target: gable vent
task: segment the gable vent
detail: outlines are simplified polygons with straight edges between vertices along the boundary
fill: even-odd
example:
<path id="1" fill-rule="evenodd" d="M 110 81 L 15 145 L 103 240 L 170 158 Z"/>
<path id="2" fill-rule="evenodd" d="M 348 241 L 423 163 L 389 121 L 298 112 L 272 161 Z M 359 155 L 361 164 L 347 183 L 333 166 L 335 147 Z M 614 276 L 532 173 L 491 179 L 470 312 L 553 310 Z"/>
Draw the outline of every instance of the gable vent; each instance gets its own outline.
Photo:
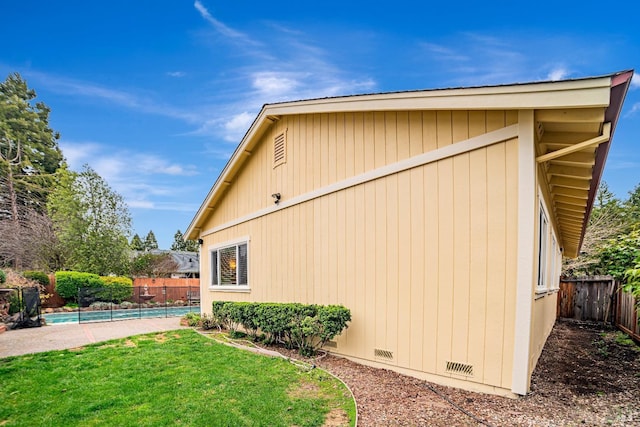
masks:
<path id="1" fill-rule="evenodd" d="M 374 354 L 376 358 L 380 358 L 388 360 L 393 360 L 393 352 L 387 350 L 379 349 L 374 349 Z"/>
<path id="2" fill-rule="evenodd" d="M 286 163 L 286 130 L 274 138 L 274 152 L 273 161 L 274 159 L 273 166 L 274 168 L 282 164 Z"/>
<path id="3" fill-rule="evenodd" d="M 448 361 L 446 364 L 446 372 L 448 372 L 456 374 L 460 374 L 469 376 L 473 376 L 473 367 L 472 365 L 455 362 Z"/>

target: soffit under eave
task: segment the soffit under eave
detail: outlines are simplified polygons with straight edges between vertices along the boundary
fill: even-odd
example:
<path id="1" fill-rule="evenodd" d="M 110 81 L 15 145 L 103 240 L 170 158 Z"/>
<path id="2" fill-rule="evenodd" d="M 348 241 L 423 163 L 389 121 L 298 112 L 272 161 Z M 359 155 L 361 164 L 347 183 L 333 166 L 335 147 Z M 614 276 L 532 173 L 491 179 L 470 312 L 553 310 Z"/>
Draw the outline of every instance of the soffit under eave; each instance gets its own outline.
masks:
<path id="1" fill-rule="evenodd" d="M 550 206 L 559 232 L 560 244 L 564 249 L 564 256 L 576 257 L 579 253 L 597 189 L 598 188 L 612 137 L 633 72 L 623 72 L 612 77 L 608 107 L 601 109 L 538 111 L 536 115 L 538 159 L 545 174 L 545 180 L 548 186 L 552 206 Z"/>

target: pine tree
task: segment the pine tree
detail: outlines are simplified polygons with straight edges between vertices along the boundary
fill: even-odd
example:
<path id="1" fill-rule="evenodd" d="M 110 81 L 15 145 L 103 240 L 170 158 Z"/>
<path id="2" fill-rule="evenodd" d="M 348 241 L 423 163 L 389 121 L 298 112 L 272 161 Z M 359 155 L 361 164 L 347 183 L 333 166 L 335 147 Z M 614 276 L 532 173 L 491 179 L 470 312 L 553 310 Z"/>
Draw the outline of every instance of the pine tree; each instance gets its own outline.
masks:
<path id="1" fill-rule="evenodd" d="M 130 243 L 130 247 L 132 250 L 139 251 L 144 251 L 144 244 L 143 242 L 137 233 L 133 236 L 133 237 Z"/>
<path id="2" fill-rule="evenodd" d="M 35 91 L 29 88 L 19 74 L 16 73 L 8 76 L 4 82 L 0 82 L 0 237 L 0 264 L 12 264 L 16 269 L 27 265 L 34 267 L 37 259 L 56 257 L 46 253 L 49 246 L 55 246 L 55 242 L 48 238 L 32 227 L 34 221 L 46 225 L 49 220 L 46 215 L 46 197 L 54 187 L 55 171 L 65 163 L 57 141 L 60 136 L 49 127 L 49 108 L 42 102 L 32 102 L 36 97 Z M 36 244 L 41 238 L 43 245 Z"/>
<path id="3" fill-rule="evenodd" d="M 156 238 L 155 235 L 152 230 L 150 230 L 147 235 L 144 241 L 144 250 L 148 251 L 156 249 L 158 249 L 158 243 Z"/>
<path id="4" fill-rule="evenodd" d="M 170 249 L 174 251 L 178 251 L 197 252 L 198 250 L 198 243 L 193 240 L 185 240 L 181 230 L 177 230 L 174 236 L 174 241 Z"/>

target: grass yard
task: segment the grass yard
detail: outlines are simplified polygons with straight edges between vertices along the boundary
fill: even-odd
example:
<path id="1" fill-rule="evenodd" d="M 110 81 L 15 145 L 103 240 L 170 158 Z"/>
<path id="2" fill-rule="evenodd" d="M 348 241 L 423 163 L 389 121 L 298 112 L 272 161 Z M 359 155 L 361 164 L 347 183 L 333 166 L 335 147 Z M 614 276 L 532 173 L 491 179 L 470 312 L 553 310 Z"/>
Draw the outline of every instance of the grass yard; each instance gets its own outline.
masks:
<path id="1" fill-rule="evenodd" d="M 97 425 L 132 426 L 192 425 L 199 426 L 292 426 L 355 425 L 355 403 L 345 386 L 325 372 L 315 369 L 307 373 L 282 359 L 258 355 L 219 344 L 189 329 L 161 333 L 143 335 L 91 345 L 82 348 L 0 359 L 0 426 L 93 426 Z"/>

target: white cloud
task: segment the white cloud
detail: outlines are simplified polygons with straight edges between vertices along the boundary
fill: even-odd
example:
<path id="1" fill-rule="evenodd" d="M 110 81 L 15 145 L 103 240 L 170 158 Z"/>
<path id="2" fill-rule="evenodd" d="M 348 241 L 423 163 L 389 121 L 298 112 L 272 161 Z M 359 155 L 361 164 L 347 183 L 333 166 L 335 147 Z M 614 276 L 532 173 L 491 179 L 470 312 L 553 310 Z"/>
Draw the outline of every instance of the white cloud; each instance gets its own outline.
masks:
<path id="1" fill-rule="evenodd" d="M 278 99 L 289 94 L 294 93 L 301 84 L 301 82 L 297 78 L 304 77 L 297 73 L 283 73 L 268 71 L 261 71 L 253 74 L 252 79 L 252 85 L 263 97 L 274 99 Z"/>
<path id="2" fill-rule="evenodd" d="M 177 119 L 191 123 L 196 123 L 201 120 L 201 116 L 196 112 L 175 108 L 151 98 L 120 90 L 105 87 L 89 82 L 61 77 L 49 74 L 38 72 L 31 71 L 24 73 L 29 77 L 38 82 L 39 85 L 44 86 L 53 92 L 66 96 L 78 96 L 86 99 L 107 101 L 108 103 L 118 105 L 145 113 L 158 115 Z"/>
<path id="3" fill-rule="evenodd" d="M 237 142 L 246 132 L 254 119 L 254 115 L 247 112 L 243 112 L 231 117 L 224 125 L 225 135 L 225 139 Z"/>
<path id="4" fill-rule="evenodd" d="M 196 0 L 194 4 L 195 9 L 199 12 L 203 19 L 209 22 L 219 33 L 228 38 L 240 41 L 248 44 L 255 45 L 260 44 L 256 42 L 243 33 L 235 30 L 226 25 L 222 22 L 212 16 L 208 9 L 198 0 Z"/>
<path id="5" fill-rule="evenodd" d="M 555 81 L 564 79 L 569 75 L 569 71 L 564 67 L 563 66 L 559 66 L 559 67 L 553 69 L 549 72 L 547 76 L 547 80 Z"/>
<path id="6" fill-rule="evenodd" d="M 634 75 L 632 76 L 631 85 L 631 89 L 639 89 L 640 87 L 640 77 L 637 72 L 634 72 Z"/>
<path id="7" fill-rule="evenodd" d="M 625 114 L 624 117 L 627 118 L 636 114 L 639 112 L 640 112 L 640 102 L 636 102 L 638 103 L 634 103 L 631 108 L 630 111 Z"/>
<path id="8" fill-rule="evenodd" d="M 112 147 L 92 142 L 77 142 L 62 140 L 60 146 L 72 170 L 80 170 L 84 164 L 88 164 L 103 178 L 107 181 L 112 188 L 124 197 L 129 207 L 140 209 L 185 210 L 189 210 L 180 204 L 169 202 L 177 195 L 181 194 L 184 183 L 183 179 L 198 174 L 196 166 L 179 164 L 153 154 L 145 153 L 133 153 L 127 150 L 121 150 L 113 151 Z M 172 177 L 167 182 L 163 177 Z"/>
<path id="9" fill-rule="evenodd" d="M 173 71 L 171 72 L 167 72 L 166 74 L 171 77 L 175 77 L 178 78 L 186 76 L 186 73 L 182 71 Z"/>

